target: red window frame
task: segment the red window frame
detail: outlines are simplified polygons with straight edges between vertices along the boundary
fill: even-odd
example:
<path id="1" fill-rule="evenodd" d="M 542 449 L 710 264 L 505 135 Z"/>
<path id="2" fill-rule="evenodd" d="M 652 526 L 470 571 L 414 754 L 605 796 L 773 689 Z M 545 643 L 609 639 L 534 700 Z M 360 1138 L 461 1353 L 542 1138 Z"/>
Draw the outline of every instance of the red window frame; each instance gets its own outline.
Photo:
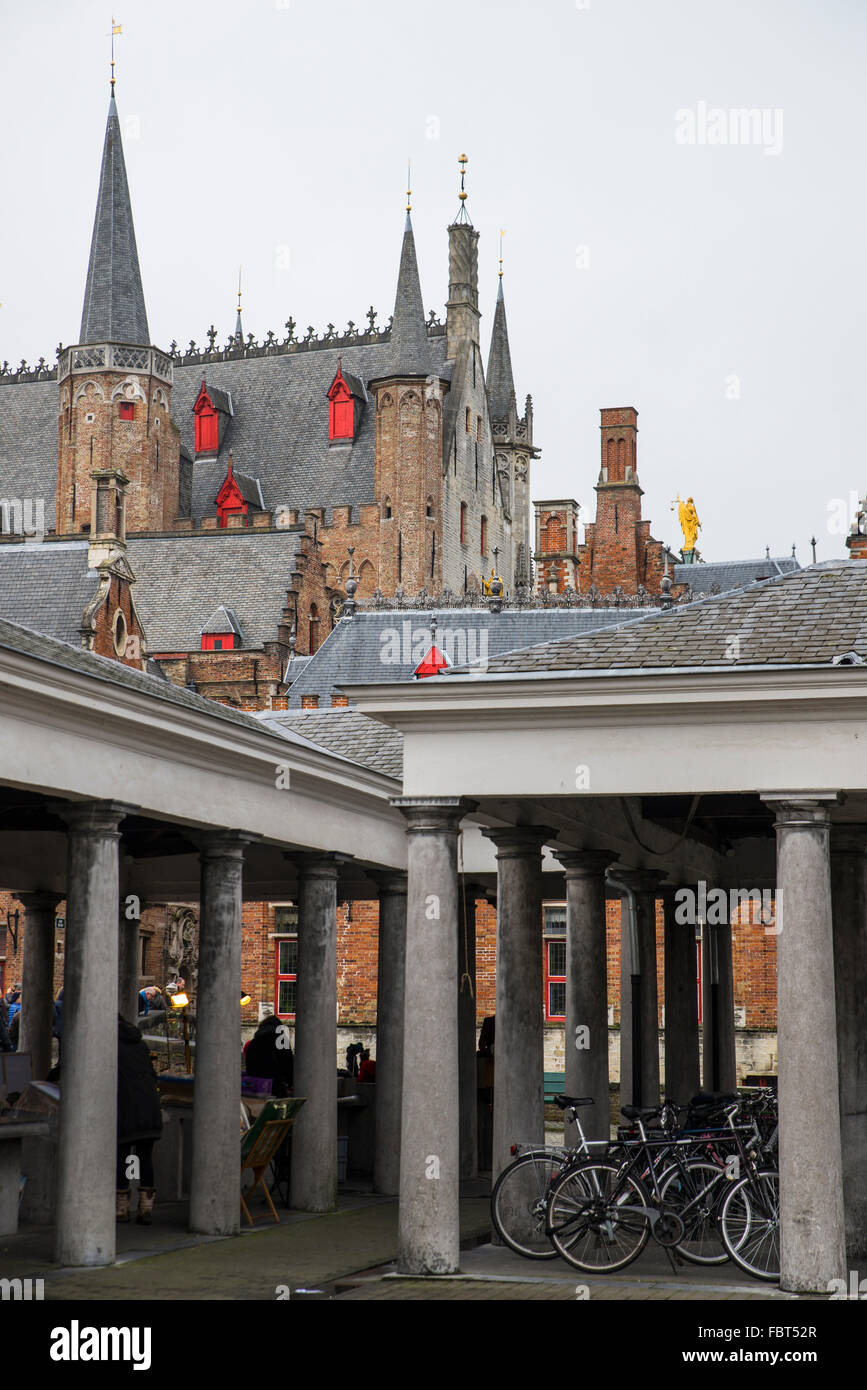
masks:
<path id="1" fill-rule="evenodd" d="M 275 975 L 273 1011 L 280 1018 L 295 1019 L 295 1010 L 281 1010 L 281 984 L 297 987 L 298 942 L 297 925 L 297 908 L 291 906 L 275 908 L 275 925 L 279 934 L 275 942 Z M 296 931 L 281 931 L 281 918 L 285 918 L 287 924 L 294 924 Z M 284 964 L 288 968 L 280 970 Z M 284 947 L 287 954 L 284 959 Z M 295 1003 L 294 988 L 292 994 Z"/>
<path id="2" fill-rule="evenodd" d="M 124 420 L 130 421 L 135 419 L 135 403 L 131 401 L 121 401 L 119 404 L 119 417 Z"/>
<path id="3" fill-rule="evenodd" d="M 195 414 L 195 453 L 217 453 L 219 446 L 219 427 L 218 414 L 209 403 L 204 402 Z"/>
<path id="4" fill-rule="evenodd" d="M 235 633 L 203 634 L 201 640 L 201 651 L 213 651 L 234 650 L 235 646 Z"/>
<path id="5" fill-rule="evenodd" d="M 559 1022 L 565 1022 L 566 966 L 566 941 L 564 937 L 544 937 L 544 958 L 545 1016 L 546 1021 Z M 555 1012 L 552 1008 L 552 986 L 562 985 L 562 991 L 563 1013 Z M 552 954 L 555 948 L 559 948 L 562 952 L 562 973 L 557 970 L 552 970 Z M 555 964 L 559 965 L 561 961 L 556 961 Z"/>
<path id="6" fill-rule="evenodd" d="M 460 544 L 466 544 L 466 530 L 467 504 L 461 502 L 460 517 Z"/>

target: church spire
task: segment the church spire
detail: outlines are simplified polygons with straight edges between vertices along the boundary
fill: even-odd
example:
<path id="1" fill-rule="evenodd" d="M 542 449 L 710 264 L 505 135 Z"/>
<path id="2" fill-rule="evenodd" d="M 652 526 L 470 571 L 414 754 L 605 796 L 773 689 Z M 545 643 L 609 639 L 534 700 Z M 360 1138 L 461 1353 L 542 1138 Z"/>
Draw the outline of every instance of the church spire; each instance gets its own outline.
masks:
<path id="1" fill-rule="evenodd" d="M 80 334 L 81 344 L 115 342 L 137 345 L 149 345 L 150 341 L 118 115 L 112 88 L 107 121 Z"/>
<path id="2" fill-rule="evenodd" d="M 407 210 L 392 328 L 392 349 L 393 369 L 401 374 L 426 375 L 430 366 L 430 357 L 410 207 Z M 408 206 L 411 201 L 408 193 Z"/>
<path id="3" fill-rule="evenodd" d="M 242 321 L 242 312 L 241 299 L 242 295 L 241 280 L 241 268 L 239 268 L 238 289 L 237 293 L 238 299 L 234 337 L 234 346 L 243 348 L 244 340 Z"/>
<path id="4" fill-rule="evenodd" d="M 508 419 L 511 405 L 515 398 L 515 389 L 512 369 L 501 268 L 486 379 L 491 417 L 496 420 Z"/>

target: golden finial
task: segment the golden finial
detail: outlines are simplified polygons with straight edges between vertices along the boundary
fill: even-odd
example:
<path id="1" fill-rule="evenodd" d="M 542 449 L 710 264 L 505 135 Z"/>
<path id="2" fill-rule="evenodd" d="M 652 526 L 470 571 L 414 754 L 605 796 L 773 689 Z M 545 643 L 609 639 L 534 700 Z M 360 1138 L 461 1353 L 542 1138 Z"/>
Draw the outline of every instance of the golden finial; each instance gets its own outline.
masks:
<path id="1" fill-rule="evenodd" d="M 503 239 L 505 235 L 505 229 L 500 229 L 499 240 L 499 277 L 502 281 L 503 275 Z"/>
<path id="2" fill-rule="evenodd" d="M 412 209 L 411 199 L 412 195 L 411 188 L 411 160 L 408 160 L 408 176 L 407 181 L 408 185 L 407 194 L 407 205 L 406 209 L 407 213 L 410 213 Z"/>
<path id="3" fill-rule="evenodd" d="M 459 164 L 461 168 L 461 190 L 459 196 L 461 202 L 464 202 L 468 196 L 465 190 L 465 184 L 466 166 L 468 162 L 468 157 L 463 152 L 459 159 Z"/>
<path id="4" fill-rule="evenodd" d="M 112 96 L 114 95 L 115 81 L 115 69 L 114 40 L 116 35 L 122 35 L 122 26 L 116 22 L 114 16 L 112 16 L 111 23 L 111 31 L 110 35 L 111 41 L 111 74 L 110 83 Z"/>
<path id="5" fill-rule="evenodd" d="M 238 303 L 237 310 L 240 315 L 241 311 L 242 285 L 242 267 L 239 266 L 238 289 L 237 293 L 238 299 Z"/>

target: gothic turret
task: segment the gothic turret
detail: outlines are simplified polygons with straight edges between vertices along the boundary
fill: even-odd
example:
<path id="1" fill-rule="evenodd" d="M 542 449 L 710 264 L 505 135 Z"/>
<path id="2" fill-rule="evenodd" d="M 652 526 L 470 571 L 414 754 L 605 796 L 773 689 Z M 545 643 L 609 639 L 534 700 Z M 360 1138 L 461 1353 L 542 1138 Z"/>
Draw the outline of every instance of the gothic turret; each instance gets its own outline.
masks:
<path id="1" fill-rule="evenodd" d="M 392 356 L 393 370 L 403 375 L 428 375 L 430 359 L 411 214 L 408 207 L 406 217 L 392 326 Z"/>
<path id="2" fill-rule="evenodd" d="M 123 475 L 129 482 L 125 521 L 130 532 L 171 530 L 178 512 L 180 435 L 169 414 L 173 376 L 170 356 L 156 349 L 150 341 L 119 122 L 112 82 L 81 325 L 80 343 L 61 354 L 58 366 L 60 402 L 56 528 L 58 534 L 88 533 L 93 525 L 91 499 L 93 476 Z"/>

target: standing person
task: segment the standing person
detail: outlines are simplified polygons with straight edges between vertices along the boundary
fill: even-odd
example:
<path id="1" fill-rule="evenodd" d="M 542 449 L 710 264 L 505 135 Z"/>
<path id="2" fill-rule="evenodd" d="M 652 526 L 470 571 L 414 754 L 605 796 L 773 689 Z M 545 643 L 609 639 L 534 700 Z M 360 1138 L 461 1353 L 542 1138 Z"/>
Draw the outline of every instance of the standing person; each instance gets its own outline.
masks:
<path id="1" fill-rule="evenodd" d="M 116 1216 L 118 1221 L 128 1222 L 130 1193 L 127 1163 L 133 1148 L 139 1163 L 139 1209 L 136 1219 L 139 1224 L 151 1224 L 155 1192 L 153 1161 L 153 1145 L 161 1137 L 162 1119 L 157 1082 L 146 1043 L 139 1029 L 118 1015 L 118 1125 L 117 1129 Z"/>
<path id="2" fill-rule="evenodd" d="M 8 1030 L 8 1007 L 6 1003 L 5 996 L 0 997 L 0 1051 L 5 1052 L 9 1052 L 13 1050 Z"/>
<path id="3" fill-rule="evenodd" d="M 284 1097 L 291 1093 L 294 1077 L 294 1058 L 289 1039 L 289 1029 L 277 1016 L 271 1015 L 263 1020 L 256 1033 L 247 1046 L 245 1054 L 246 1075 L 253 1077 L 273 1080 L 272 1093 L 275 1097 Z"/>

